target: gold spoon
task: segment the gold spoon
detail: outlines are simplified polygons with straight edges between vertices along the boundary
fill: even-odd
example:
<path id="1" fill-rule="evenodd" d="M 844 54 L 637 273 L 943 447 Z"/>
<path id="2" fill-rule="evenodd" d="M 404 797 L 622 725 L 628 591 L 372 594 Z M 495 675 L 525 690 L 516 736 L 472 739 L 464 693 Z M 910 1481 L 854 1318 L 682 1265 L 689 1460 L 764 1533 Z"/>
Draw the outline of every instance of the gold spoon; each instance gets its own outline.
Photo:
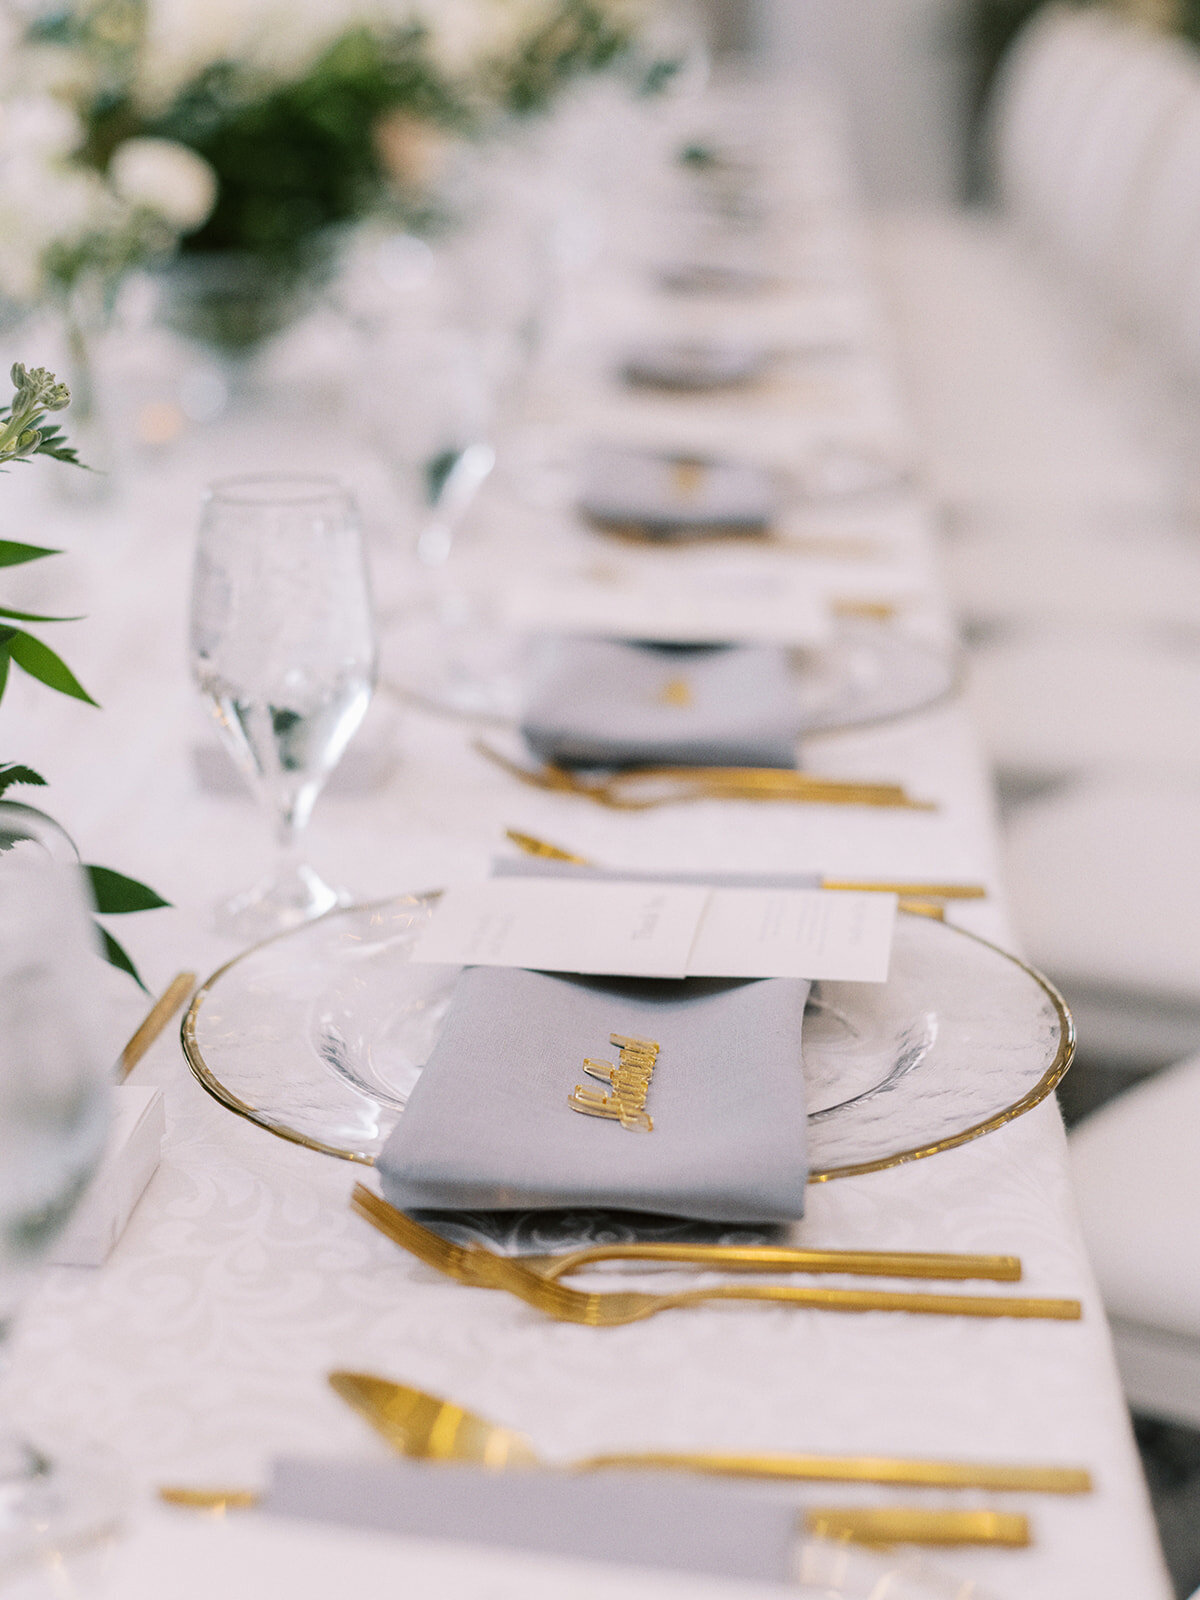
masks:
<path id="1" fill-rule="evenodd" d="M 1093 1486 L 1089 1472 L 1080 1468 L 960 1462 L 883 1457 L 697 1452 L 636 1452 L 595 1455 L 569 1463 L 568 1471 L 653 1468 L 790 1481 L 854 1482 L 949 1489 L 959 1488 L 1068 1494 L 1089 1492 Z M 338 1370 L 329 1375 L 330 1386 L 400 1454 L 419 1459 L 466 1463 L 492 1469 L 544 1467 L 526 1434 L 492 1423 L 471 1411 L 423 1391 L 369 1374 Z"/>

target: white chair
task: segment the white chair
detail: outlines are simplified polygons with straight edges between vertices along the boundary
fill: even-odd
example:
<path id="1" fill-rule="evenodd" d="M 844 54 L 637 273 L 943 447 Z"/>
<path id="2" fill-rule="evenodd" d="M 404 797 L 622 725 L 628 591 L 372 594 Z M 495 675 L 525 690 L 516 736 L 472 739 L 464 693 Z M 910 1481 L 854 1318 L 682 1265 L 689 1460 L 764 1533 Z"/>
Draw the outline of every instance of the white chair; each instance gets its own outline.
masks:
<path id="1" fill-rule="evenodd" d="M 1177 647 L 1104 631 L 1056 629 L 983 645 L 972 654 L 968 676 L 967 695 L 993 767 L 1024 781 L 1124 769 L 1153 773 L 1200 774 L 1200 649 L 1181 641 Z"/>
<path id="2" fill-rule="evenodd" d="M 1195 82 L 1163 126 L 1160 143 L 1141 180 L 1140 190 L 1131 207 L 1122 272 L 1123 296 L 1135 318 L 1147 331 L 1170 344 L 1178 305 L 1184 292 L 1183 280 L 1200 244 L 1200 66 L 1192 53 L 1190 63 Z"/>
<path id="3" fill-rule="evenodd" d="M 1133 1410 L 1200 1428 L 1200 1056 L 1195 1056 L 1119 1096 L 1081 1123 L 1069 1138 L 1071 1167 L 1085 1237 L 1110 1320 L 1125 1392 Z"/>
<path id="4" fill-rule="evenodd" d="M 990 628 L 1035 623 L 1044 630 L 1088 628 L 1111 637 L 1113 631 L 1159 633 L 1166 637 L 1191 630 L 1200 640 L 1200 542 L 1166 519 L 1120 505 L 1082 507 L 1069 512 L 1058 506 L 1031 507 L 1023 516 L 1011 507 L 991 521 L 981 512 L 944 545 L 942 559 L 956 614 L 969 624 Z"/>
<path id="5" fill-rule="evenodd" d="M 1122 291 L 1130 257 L 1140 253 L 1139 207 L 1142 190 L 1150 177 L 1173 122 L 1192 94 L 1200 93 L 1200 67 L 1193 49 L 1179 40 L 1130 25 L 1110 41 L 1115 63 L 1105 74 L 1082 121 L 1068 179 L 1044 221 L 1065 260 L 1080 269 L 1100 289 Z"/>
<path id="6" fill-rule="evenodd" d="M 1200 771 L 1195 776 L 1134 773 L 1092 777 L 1018 807 L 1004 831 L 1004 869 L 1014 923 L 1029 958 L 1059 984 L 1076 1015 L 1082 1052 L 1118 1064 L 1162 1065 L 1200 1048 Z"/>
<path id="7" fill-rule="evenodd" d="M 988 136 L 990 159 L 1004 209 L 1017 215 L 1038 210 L 1045 183 L 1045 161 L 1053 155 L 1055 134 L 1062 134 L 1064 115 L 1069 123 L 1074 105 L 1086 94 L 1087 76 L 1083 69 L 1099 55 L 1097 47 L 1107 34 L 1099 14 L 1084 14 L 1067 5 L 1046 5 L 1027 23 L 1009 48 L 995 80 L 989 109 Z"/>

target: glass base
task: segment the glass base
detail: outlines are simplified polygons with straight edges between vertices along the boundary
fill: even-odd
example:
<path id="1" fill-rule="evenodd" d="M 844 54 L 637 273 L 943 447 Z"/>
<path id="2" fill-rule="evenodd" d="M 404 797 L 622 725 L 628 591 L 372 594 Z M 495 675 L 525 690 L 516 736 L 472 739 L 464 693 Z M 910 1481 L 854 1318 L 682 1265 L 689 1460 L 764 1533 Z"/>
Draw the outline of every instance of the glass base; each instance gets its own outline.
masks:
<path id="1" fill-rule="evenodd" d="M 6 1597 L 75 1593 L 67 1575 L 96 1557 L 104 1541 L 117 1533 L 130 1496 L 125 1477 L 111 1458 L 97 1450 L 67 1462 L 50 1459 L 26 1444 L 5 1439 L 0 1444 L 0 1584 Z"/>
<path id="2" fill-rule="evenodd" d="M 347 894 L 330 886 L 308 864 L 298 863 L 278 875 L 268 878 L 219 907 L 215 919 L 216 932 L 246 944 L 252 944 L 309 921 L 350 900 Z"/>

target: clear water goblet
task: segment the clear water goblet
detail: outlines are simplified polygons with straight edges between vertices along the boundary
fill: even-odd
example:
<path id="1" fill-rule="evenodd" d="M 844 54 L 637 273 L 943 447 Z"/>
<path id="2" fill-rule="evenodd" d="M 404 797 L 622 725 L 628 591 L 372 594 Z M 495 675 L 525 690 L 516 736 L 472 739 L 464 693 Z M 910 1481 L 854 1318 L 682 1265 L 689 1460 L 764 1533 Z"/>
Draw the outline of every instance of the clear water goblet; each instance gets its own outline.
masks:
<path id="1" fill-rule="evenodd" d="M 277 862 L 271 875 L 221 908 L 217 925 L 234 937 L 253 940 L 301 923 L 334 907 L 342 898 L 300 855 L 300 838 L 318 796 L 366 712 L 375 685 L 377 650 L 361 524 L 353 498 L 334 478 L 263 476 L 229 479 L 211 486 L 204 500 L 193 575 L 190 641 L 193 675 L 212 708 L 223 742 L 276 824 Z"/>

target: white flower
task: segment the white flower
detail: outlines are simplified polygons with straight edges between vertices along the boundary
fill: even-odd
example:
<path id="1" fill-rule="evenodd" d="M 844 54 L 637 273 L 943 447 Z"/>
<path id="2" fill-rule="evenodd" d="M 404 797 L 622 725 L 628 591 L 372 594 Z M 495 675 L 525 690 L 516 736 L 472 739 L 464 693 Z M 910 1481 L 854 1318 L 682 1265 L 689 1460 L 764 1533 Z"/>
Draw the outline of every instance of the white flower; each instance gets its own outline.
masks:
<path id="1" fill-rule="evenodd" d="M 114 151 L 109 168 L 109 180 L 117 196 L 131 206 L 145 208 L 156 213 L 177 230 L 194 231 L 208 218 L 216 201 L 218 185 L 214 170 L 202 156 L 179 142 L 161 138 L 135 137 L 125 141 Z"/>
<path id="2" fill-rule="evenodd" d="M 64 157 L 79 147 L 84 137 L 83 125 L 76 113 L 60 100 L 48 94 L 24 94 L 5 99 L 0 105 L 0 147 L 5 153 L 16 152 L 35 158 Z"/>

